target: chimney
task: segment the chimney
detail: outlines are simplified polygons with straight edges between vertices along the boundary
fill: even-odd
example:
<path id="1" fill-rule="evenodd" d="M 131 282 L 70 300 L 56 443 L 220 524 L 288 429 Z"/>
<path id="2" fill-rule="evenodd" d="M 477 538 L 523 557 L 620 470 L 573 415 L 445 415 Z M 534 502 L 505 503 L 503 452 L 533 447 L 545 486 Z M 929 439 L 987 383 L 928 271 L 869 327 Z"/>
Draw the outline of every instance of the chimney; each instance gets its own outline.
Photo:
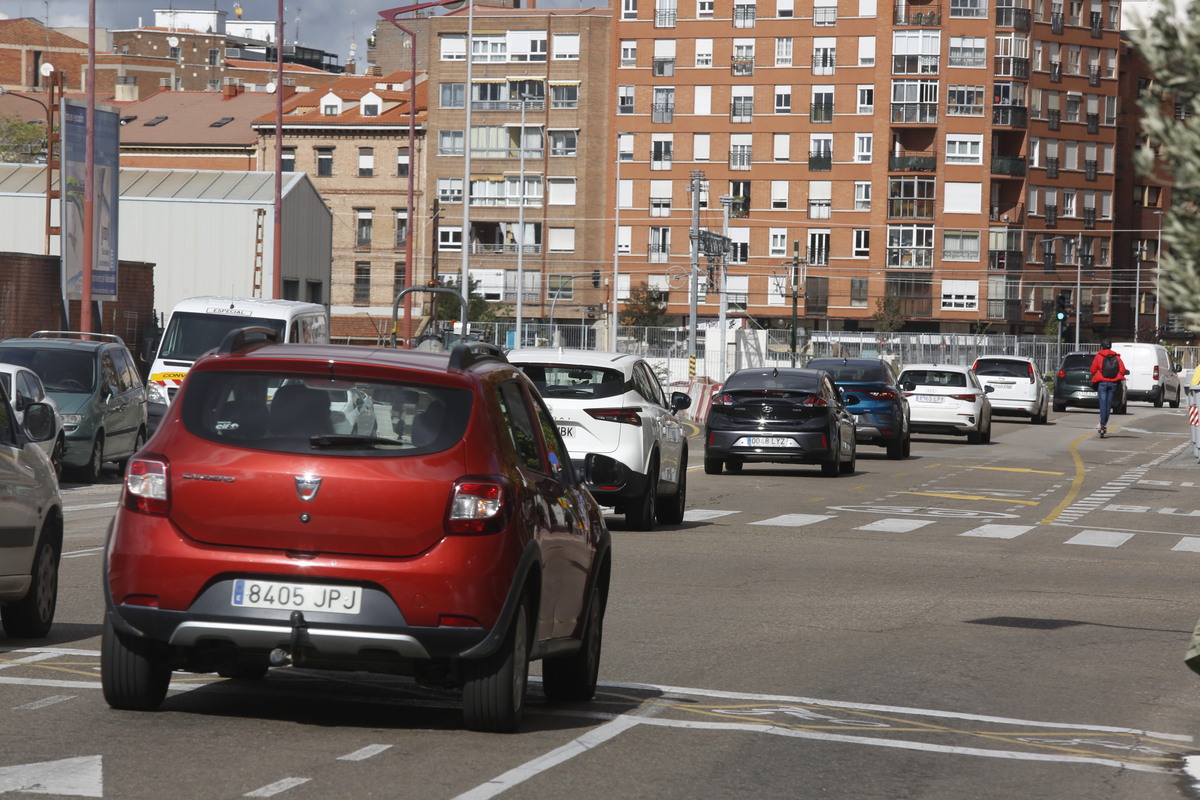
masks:
<path id="1" fill-rule="evenodd" d="M 243 87 L 239 79 L 235 78 L 225 77 L 223 84 L 223 99 L 227 100 L 235 97 L 243 91 Z"/>

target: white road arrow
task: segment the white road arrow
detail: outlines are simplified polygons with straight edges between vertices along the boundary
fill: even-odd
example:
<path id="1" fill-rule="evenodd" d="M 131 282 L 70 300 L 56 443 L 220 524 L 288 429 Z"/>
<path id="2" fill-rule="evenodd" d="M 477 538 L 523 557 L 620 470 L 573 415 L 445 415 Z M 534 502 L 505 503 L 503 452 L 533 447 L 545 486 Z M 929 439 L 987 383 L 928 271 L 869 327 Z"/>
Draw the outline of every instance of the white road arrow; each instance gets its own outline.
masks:
<path id="1" fill-rule="evenodd" d="M 102 783 L 102 756 L 96 755 L 5 767 L 0 767 L 0 794 L 15 792 L 99 798 L 103 796 Z"/>

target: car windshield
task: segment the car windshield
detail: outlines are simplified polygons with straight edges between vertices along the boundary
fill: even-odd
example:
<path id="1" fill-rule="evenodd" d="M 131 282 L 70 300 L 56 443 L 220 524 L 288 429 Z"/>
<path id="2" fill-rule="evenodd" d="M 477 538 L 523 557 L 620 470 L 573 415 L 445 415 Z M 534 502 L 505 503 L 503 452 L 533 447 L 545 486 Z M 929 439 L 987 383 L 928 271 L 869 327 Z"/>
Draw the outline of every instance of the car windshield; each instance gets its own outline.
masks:
<path id="1" fill-rule="evenodd" d="M 825 370 L 831 374 L 837 382 L 842 383 L 846 382 L 857 383 L 884 382 L 889 381 L 883 364 L 877 363 L 859 364 L 836 361 L 832 362 L 810 362 L 809 366 Z"/>
<path id="2" fill-rule="evenodd" d="M 963 373 L 954 371 L 936 370 L 905 370 L 900 377 L 900 384 L 913 384 L 921 386 L 967 387 L 967 376 Z"/>
<path id="3" fill-rule="evenodd" d="M 9 347 L 0 347 L 0 361 L 26 367 L 40 377 L 47 392 L 91 394 L 95 391 L 96 383 L 95 354 L 91 351 L 79 351 L 62 348 Z"/>
<path id="4" fill-rule="evenodd" d="M 172 315 L 162 339 L 159 357 L 165 359 L 194 361 L 201 355 L 219 346 L 226 335 L 232 330 L 251 326 L 266 327 L 275 331 L 282 337 L 285 320 L 188 312 L 178 312 Z"/>
<path id="5" fill-rule="evenodd" d="M 1024 361 L 1004 359 L 980 359 L 976 364 L 975 369 L 976 373 L 981 376 L 1014 377 L 1026 378 L 1032 373 L 1029 363 Z"/>
<path id="6" fill-rule="evenodd" d="M 617 396 L 624 393 L 626 389 L 623 373 L 618 370 L 602 367 L 584 366 L 560 364 L 516 364 L 534 383 L 544 398 L 601 398 Z"/>
<path id="7" fill-rule="evenodd" d="M 415 383 L 393 383 L 374 380 L 332 379 L 297 374 L 202 371 L 191 375 L 183 396 L 182 421 L 189 432 L 206 439 L 270 451 L 307 453 L 316 450 L 335 455 L 407 456 L 445 450 L 463 438 L 471 414 L 472 394 L 467 390 Z M 360 420 L 356 435 L 339 427 L 349 391 L 356 389 L 373 398 L 374 424 L 367 426 Z"/>

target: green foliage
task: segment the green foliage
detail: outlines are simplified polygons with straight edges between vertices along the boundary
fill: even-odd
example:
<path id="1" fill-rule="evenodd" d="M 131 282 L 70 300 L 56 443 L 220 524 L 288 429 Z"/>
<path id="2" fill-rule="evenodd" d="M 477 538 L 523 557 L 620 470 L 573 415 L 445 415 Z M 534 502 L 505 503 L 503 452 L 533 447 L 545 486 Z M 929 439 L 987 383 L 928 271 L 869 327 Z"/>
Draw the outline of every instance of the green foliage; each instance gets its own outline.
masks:
<path id="1" fill-rule="evenodd" d="M 659 291 L 650 289 L 648 283 L 644 282 L 631 288 L 629 297 L 625 304 L 625 309 L 620 315 L 620 324 L 627 326 L 646 327 L 665 327 L 668 316 Z"/>
<path id="2" fill-rule="evenodd" d="M 889 333 L 900 330 L 905 323 L 905 319 L 901 312 L 901 307 L 899 299 L 894 297 L 879 297 L 876 302 L 876 310 L 872 317 L 875 323 L 875 330 L 880 332 Z"/>
<path id="3" fill-rule="evenodd" d="M 46 152 L 46 141 L 44 126 L 26 123 L 20 116 L 0 114 L 0 162 L 13 163 L 33 163 L 37 154 Z"/>
<path id="4" fill-rule="evenodd" d="M 1160 291 L 1163 301 L 1172 312 L 1180 315 L 1190 327 L 1200 327 L 1200 201 L 1200 116 L 1196 115 L 1200 93 L 1200 4 L 1191 3 L 1184 6 L 1166 4 L 1149 17 L 1142 27 L 1131 29 L 1128 33 L 1138 53 L 1145 61 L 1160 92 L 1147 92 L 1138 100 L 1143 112 L 1142 126 L 1151 143 L 1157 145 L 1160 162 L 1156 162 L 1154 147 L 1142 148 L 1135 153 L 1135 163 L 1140 173 L 1172 184 L 1172 200 L 1162 220 L 1162 234 L 1171 245 L 1162 255 Z M 1173 106 L 1176 101 L 1189 109 L 1182 120 L 1175 118 Z"/>
<path id="5" fill-rule="evenodd" d="M 469 322 L 490 322 L 495 320 L 497 315 L 496 308 L 497 304 L 488 301 L 478 292 L 479 282 L 472 279 L 469 284 L 470 288 L 470 295 L 468 299 Z M 436 318 L 442 322 L 454 320 L 461 321 L 462 311 L 461 301 L 456 297 L 442 293 L 433 294 L 436 299 Z M 457 289 L 458 285 L 457 280 L 451 281 L 443 279 L 442 285 L 446 288 Z"/>

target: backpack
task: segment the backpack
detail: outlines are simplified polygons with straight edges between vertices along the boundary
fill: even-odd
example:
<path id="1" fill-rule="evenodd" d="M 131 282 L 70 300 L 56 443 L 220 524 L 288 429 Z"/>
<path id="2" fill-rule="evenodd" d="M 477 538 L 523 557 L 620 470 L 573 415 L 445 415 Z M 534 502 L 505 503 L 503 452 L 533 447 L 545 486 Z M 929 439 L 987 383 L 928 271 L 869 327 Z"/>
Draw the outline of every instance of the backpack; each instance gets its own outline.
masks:
<path id="1" fill-rule="evenodd" d="M 1103 357 L 1100 373 L 1102 377 L 1112 380 L 1118 378 L 1120 371 L 1119 360 L 1116 354 L 1111 354 Z"/>

